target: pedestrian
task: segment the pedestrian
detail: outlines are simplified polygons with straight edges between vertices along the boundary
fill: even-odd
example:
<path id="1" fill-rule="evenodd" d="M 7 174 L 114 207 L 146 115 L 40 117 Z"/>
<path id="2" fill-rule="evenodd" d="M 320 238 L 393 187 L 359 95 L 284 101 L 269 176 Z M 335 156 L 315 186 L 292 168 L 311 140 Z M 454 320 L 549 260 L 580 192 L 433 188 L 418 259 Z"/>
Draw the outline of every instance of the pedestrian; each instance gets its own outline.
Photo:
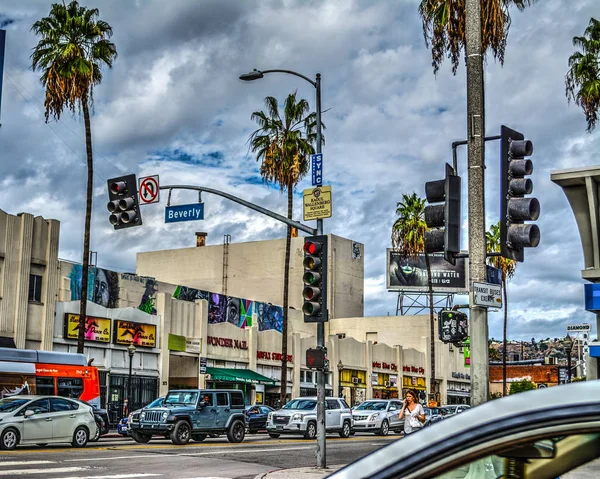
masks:
<path id="1" fill-rule="evenodd" d="M 417 400 L 417 393 L 411 389 L 406 393 L 402 408 L 399 414 L 399 419 L 404 419 L 404 434 L 406 435 L 412 433 L 421 429 L 426 419 L 424 410 L 421 404 Z"/>

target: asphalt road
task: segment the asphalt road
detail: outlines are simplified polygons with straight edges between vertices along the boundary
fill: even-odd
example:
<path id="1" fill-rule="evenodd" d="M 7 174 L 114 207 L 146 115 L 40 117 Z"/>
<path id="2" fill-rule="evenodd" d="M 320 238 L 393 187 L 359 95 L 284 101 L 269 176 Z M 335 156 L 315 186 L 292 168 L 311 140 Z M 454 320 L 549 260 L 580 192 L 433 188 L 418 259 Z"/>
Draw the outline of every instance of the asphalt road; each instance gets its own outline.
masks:
<path id="1" fill-rule="evenodd" d="M 208 439 L 201 443 L 192 442 L 185 446 L 175 446 L 170 441 L 154 439 L 149 444 L 137 444 L 130 439 L 120 438 L 103 438 L 83 449 L 75 449 L 68 446 L 20 447 L 13 451 L 0 451 L 0 478 L 27 477 L 42 479 L 126 479 L 145 478 L 168 479 L 212 479 L 219 478 L 252 479 L 258 474 L 283 468 L 312 467 L 316 466 L 315 451 L 315 442 L 293 437 L 273 439 L 264 434 L 248 435 L 242 444 L 229 444 L 225 437 Z M 327 465 L 346 464 L 401 437 L 393 434 L 387 437 L 357 434 L 345 440 L 333 435 L 327 437 Z"/>

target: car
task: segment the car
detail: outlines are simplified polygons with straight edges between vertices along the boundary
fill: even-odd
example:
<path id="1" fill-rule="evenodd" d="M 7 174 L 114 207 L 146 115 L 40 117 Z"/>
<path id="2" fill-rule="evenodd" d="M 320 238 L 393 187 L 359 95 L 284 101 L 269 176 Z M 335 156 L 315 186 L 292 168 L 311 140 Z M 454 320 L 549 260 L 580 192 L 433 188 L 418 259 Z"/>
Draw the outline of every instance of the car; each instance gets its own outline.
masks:
<path id="1" fill-rule="evenodd" d="M 446 418 L 459 413 L 465 411 L 470 408 L 470 406 L 465 404 L 460 404 L 456 405 L 445 405 L 441 406 L 441 409 L 443 413 L 444 418 Z"/>
<path id="2" fill-rule="evenodd" d="M 328 479 L 381 479 L 404 478 L 408 479 L 449 478 L 457 479 L 474 478 L 555 479 L 599 457 L 600 453 L 600 381 L 582 381 L 569 384 L 523 392 L 486 402 L 378 449 L 372 453 L 334 472 Z"/>
<path id="3" fill-rule="evenodd" d="M 317 434 L 317 397 L 301 397 L 293 399 L 280 409 L 268 414 L 266 429 L 271 438 L 278 438 L 282 434 L 297 434 L 302 435 L 307 439 L 315 439 Z M 353 422 L 351 409 L 344 399 L 330 397 L 326 399 L 326 432 L 338 432 L 341 438 L 348 438 L 352 432 Z"/>
<path id="4" fill-rule="evenodd" d="M 130 436 L 129 421 L 130 423 L 131 418 L 134 414 L 138 414 L 143 408 L 133 411 L 127 416 L 120 420 L 117 426 L 117 432 L 124 436 Z M 156 399 L 146 406 L 144 408 L 150 409 L 162 406 L 165 398 L 164 396 L 163 396 Z"/>
<path id="5" fill-rule="evenodd" d="M 107 410 L 103 408 L 99 408 L 97 405 L 88 403 L 89 402 L 79 399 L 71 398 L 89 406 L 93 408 L 94 415 L 98 428 L 98 433 L 94 437 L 90 437 L 89 440 L 90 442 L 94 442 L 98 441 L 101 436 L 108 434 L 110 430 L 110 426 L 109 415 Z"/>
<path id="6" fill-rule="evenodd" d="M 266 430 L 266 426 L 268 415 L 269 413 L 274 412 L 274 409 L 268 406 L 262 405 L 255 405 L 246 407 L 246 412 L 248 428 L 248 433 L 255 434 L 261 430 Z"/>
<path id="7" fill-rule="evenodd" d="M 425 417 L 426 418 L 423 427 L 427 427 L 444 419 L 444 417 L 442 409 L 438 407 L 424 407 Z"/>
<path id="8" fill-rule="evenodd" d="M 368 432 L 384 436 L 388 435 L 389 431 L 399 432 L 403 432 L 404 424 L 404 420 L 398 417 L 403 404 L 401 400 L 395 399 L 390 400 L 375 399 L 365 401 L 352 409 L 353 425 L 353 431 L 360 432 Z"/>
<path id="9" fill-rule="evenodd" d="M 52 443 L 69 443 L 74 447 L 81 448 L 86 446 L 90 438 L 94 437 L 99 433 L 92 407 L 78 401 L 62 397 L 54 396 L 17 395 L 0 399 L 0 449 L 7 450 L 15 449 L 19 445 L 36 444 L 42 446 Z"/>
<path id="10" fill-rule="evenodd" d="M 133 414 L 129 425 L 133 439 L 139 443 L 147 443 L 156 435 L 169 438 L 174 444 L 181 445 L 187 444 L 189 440 L 202 441 L 210 434 L 220 434 L 225 433 L 229 442 L 239 443 L 244 440 L 246 428 L 246 421 L 244 395 L 241 390 L 231 389 L 212 389 L 208 390 L 194 389 L 170 390 L 165 398 L 162 406 L 154 408 L 144 408 L 138 413 Z"/>

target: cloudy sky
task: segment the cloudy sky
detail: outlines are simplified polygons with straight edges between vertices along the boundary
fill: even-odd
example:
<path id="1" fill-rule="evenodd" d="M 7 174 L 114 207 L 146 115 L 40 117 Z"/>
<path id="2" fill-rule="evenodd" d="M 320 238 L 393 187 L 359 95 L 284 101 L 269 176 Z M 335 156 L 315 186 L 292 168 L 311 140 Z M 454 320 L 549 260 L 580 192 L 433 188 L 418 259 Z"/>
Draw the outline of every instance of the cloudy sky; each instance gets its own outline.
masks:
<path id="1" fill-rule="evenodd" d="M 314 107 L 314 87 L 292 75 L 273 74 L 252 83 L 241 82 L 237 76 L 253 69 L 292 69 L 312 78 L 319 71 L 322 75 L 323 120 L 327 127 L 324 151 L 324 180 L 333 187 L 334 217 L 325 221 L 324 230 L 365 244 L 365 315 L 395 315 L 397 295 L 386 290 L 386 254 L 397 202 L 405 192 L 424 196 L 424 182 L 444 177 L 444 163 L 451 161 L 451 141 L 466 139 L 466 97 L 464 63 L 454 77 L 447 61 L 436 76 L 432 73 L 430 52 L 425 46 L 416 0 L 377 1 L 291 0 L 256 1 L 220 0 L 185 1 L 137 0 L 95 0 L 82 4 L 100 9 L 100 17 L 112 26 L 119 56 L 94 93 L 93 132 L 95 181 L 91 250 L 98 252 L 98 266 L 118 271 L 135 271 L 135 252 L 194 246 L 194 231 L 208 231 L 208 244 L 221 244 L 226 233 L 236 242 L 285 237 L 285 226 L 221 198 L 205 194 L 205 221 L 164 225 L 165 194 L 160 204 L 143 207 L 143 227 L 114 231 L 108 221 L 106 179 L 123 174 L 160 175 L 161 184 L 188 184 L 215 187 L 285 215 L 287 198 L 276 189 L 263 184 L 246 140 L 255 127 L 250 113 L 263 108 L 263 98 L 269 94 L 282 100 L 294 89 Z M 600 130 L 588 135 L 583 112 L 564 98 L 564 79 L 573 36 L 582 35 L 591 17 L 600 17 L 598 0 L 544 0 L 522 14 L 514 9 L 504 68 L 489 57 L 485 67 L 486 134 L 496 136 L 502 123 L 525 133 L 534 143 L 534 190 L 542 205 L 540 247 L 528 250 L 509 286 L 509 337 L 519 339 L 564 335 L 565 324 L 594 320 L 583 308 L 583 254 L 574 218 L 561 189 L 550 181 L 551 170 L 594 165 L 599 162 Z M 83 120 L 66 112 L 59 122 L 44 123 L 43 90 L 30 65 L 30 52 L 37 42 L 29 27 L 49 12 L 51 1 L 1 0 L 0 27 L 7 31 L 0 137 L 0 208 L 14 215 L 23 211 L 61 220 L 60 258 L 81 261 L 86 172 Z M 499 221 L 499 146 L 486 145 L 486 225 Z M 463 175 L 463 248 L 467 249 L 466 152 L 459 149 L 459 174 Z M 301 191 L 311 186 L 310 175 L 299 184 L 295 197 L 294 218 L 302 220 Z M 172 204 L 194 203 L 198 196 L 191 192 L 173 192 Z M 502 337 L 502 315 L 491 313 L 490 336 Z"/>

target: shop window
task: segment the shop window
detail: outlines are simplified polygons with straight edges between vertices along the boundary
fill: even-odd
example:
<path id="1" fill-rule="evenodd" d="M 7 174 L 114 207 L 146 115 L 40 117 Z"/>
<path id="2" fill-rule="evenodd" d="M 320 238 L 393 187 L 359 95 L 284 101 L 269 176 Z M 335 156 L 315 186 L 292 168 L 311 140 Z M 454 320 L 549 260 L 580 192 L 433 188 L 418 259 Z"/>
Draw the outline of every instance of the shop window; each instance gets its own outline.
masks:
<path id="1" fill-rule="evenodd" d="M 36 302 L 40 303 L 41 301 L 42 276 L 38 275 L 30 274 L 29 287 L 29 293 L 28 300 L 31 302 Z"/>
<path id="2" fill-rule="evenodd" d="M 54 388 L 54 378 L 50 377 L 37 377 L 35 383 L 36 381 L 36 394 L 41 395 L 55 395 Z"/>
<path id="3" fill-rule="evenodd" d="M 57 382 L 58 384 L 58 395 L 61 396 L 71 398 L 79 398 L 83 392 L 83 378 L 58 378 Z"/>
<path id="4" fill-rule="evenodd" d="M 227 393 L 217 393 L 217 406 L 227 406 L 228 404 L 228 402 Z"/>

